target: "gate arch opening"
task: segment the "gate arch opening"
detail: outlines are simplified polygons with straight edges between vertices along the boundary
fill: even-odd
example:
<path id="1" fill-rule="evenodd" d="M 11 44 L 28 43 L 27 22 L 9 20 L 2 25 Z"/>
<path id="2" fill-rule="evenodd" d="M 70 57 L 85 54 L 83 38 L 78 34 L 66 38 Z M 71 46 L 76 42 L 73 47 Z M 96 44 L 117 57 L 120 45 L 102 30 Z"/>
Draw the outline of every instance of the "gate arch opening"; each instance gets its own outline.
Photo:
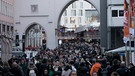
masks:
<path id="1" fill-rule="evenodd" d="M 46 49 L 46 35 L 45 30 L 40 24 L 36 23 L 31 23 L 33 24 L 30 24 L 29 28 L 28 26 L 25 32 L 25 49 L 32 50 L 42 50 Z"/>
<path id="2" fill-rule="evenodd" d="M 99 33 L 100 19 L 99 10 L 97 10 L 93 4 L 88 0 L 73 0 L 75 1 L 71 1 L 65 5 L 65 6 L 62 10 L 59 17 L 58 21 L 58 25 L 57 28 L 58 32 L 61 32 L 59 33 L 58 34 L 58 40 L 62 39 L 73 39 L 78 38 L 93 39 L 97 39 L 99 40 L 100 39 L 99 35 L 100 37 Z M 88 35 L 90 36 L 92 33 L 93 35 L 96 34 L 95 36 L 98 34 L 98 37 L 92 37 L 88 37 Z M 83 5 L 82 3 L 81 2 L 88 4 L 89 4 L 88 7 Z M 67 38 L 67 34 L 70 34 L 70 36 L 72 32 L 73 36 L 72 34 L 73 37 L 69 37 L 69 35 Z M 70 14 L 71 15 L 67 15 L 70 13 L 67 11 L 71 11 Z M 75 2 L 78 5 L 74 6 Z M 82 4 L 82 8 L 80 5 Z M 78 7 L 79 5 L 79 9 Z M 64 33 L 64 37 L 63 35 Z M 66 38 L 65 37 L 66 35 Z"/>

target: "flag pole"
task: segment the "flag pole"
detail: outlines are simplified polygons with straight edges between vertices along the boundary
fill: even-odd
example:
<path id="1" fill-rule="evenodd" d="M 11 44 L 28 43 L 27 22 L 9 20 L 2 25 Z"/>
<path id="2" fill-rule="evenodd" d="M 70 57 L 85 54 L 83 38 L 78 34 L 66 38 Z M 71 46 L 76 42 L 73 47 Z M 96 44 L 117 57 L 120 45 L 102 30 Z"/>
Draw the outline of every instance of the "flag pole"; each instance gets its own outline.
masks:
<path id="1" fill-rule="evenodd" d="M 135 4 L 133 8 L 134 8 L 134 61 L 133 61 L 135 65 Z M 135 3 L 135 0 L 134 1 Z"/>
<path id="2" fill-rule="evenodd" d="M 124 36 L 123 40 L 124 38 L 125 48 L 125 58 L 126 66 L 128 66 L 128 62 L 129 58 L 128 55 L 129 57 L 127 50 L 127 41 L 129 41 L 129 8 L 127 2 L 127 0 L 124 0 L 124 18 L 125 16 L 124 20 L 125 18 L 124 23 Z"/>
<path id="3" fill-rule="evenodd" d="M 128 66 L 128 56 L 127 47 L 127 43 L 125 43 L 125 47 L 126 55 L 126 66 Z"/>
<path id="4" fill-rule="evenodd" d="M 129 52 L 128 53 L 129 61 L 127 62 L 131 63 L 132 61 L 131 46 L 131 36 L 130 32 L 129 33 Z M 129 18 L 128 25 L 129 27 L 130 28 L 131 23 L 132 20 L 131 15 L 131 11 L 132 13 L 131 8 L 132 6 L 131 1 L 131 0 L 129 0 L 129 8 L 128 6 L 129 12 Z M 129 31 L 130 31 L 130 29 L 129 28 Z"/>
<path id="5" fill-rule="evenodd" d="M 128 67 L 131 57 L 130 55 L 131 47 L 131 40 L 130 27 L 131 15 L 130 16 L 131 9 L 130 11 L 131 5 L 131 1 L 129 0 L 128 11 L 128 23 L 129 35 L 128 34 L 129 38 L 129 44 L 128 42 L 129 46 L 129 49 L 127 49 L 127 43 L 126 46 L 126 66 Z"/>

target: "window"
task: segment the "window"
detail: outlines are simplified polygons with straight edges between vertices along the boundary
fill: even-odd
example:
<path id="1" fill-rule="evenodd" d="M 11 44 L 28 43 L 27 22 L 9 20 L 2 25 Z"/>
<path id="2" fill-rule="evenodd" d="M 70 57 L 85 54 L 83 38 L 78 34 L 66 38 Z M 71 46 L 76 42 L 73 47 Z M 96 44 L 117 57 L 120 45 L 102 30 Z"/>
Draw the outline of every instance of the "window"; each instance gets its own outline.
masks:
<path id="1" fill-rule="evenodd" d="M 0 35 L 1 33 L 1 23 L 0 25 Z"/>
<path id="2" fill-rule="evenodd" d="M 4 24 L 2 28 L 4 30 L 1 32 L 5 32 L 5 26 Z"/>
<path id="3" fill-rule="evenodd" d="M 14 29 L 13 25 L 12 27 L 11 25 L 11 31 L 13 34 Z"/>
<path id="4" fill-rule="evenodd" d="M 71 16 L 76 16 L 76 10 L 71 10 Z"/>
<path id="5" fill-rule="evenodd" d="M 2 0 L 0 0 L 0 14 L 2 11 Z"/>
<path id="6" fill-rule="evenodd" d="M 95 10 L 85 10 L 85 17 L 98 16 L 98 12 Z"/>
<path id="7" fill-rule="evenodd" d="M 68 23 L 68 19 L 69 18 L 65 17 L 65 23 Z"/>
<path id="8" fill-rule="evenodd" d="M 10 8 L 9 15 L 11 17 L 15 16 L 14 15 L 13 13 L 14 9 L 13 11 L 13 5 L 10 5 L 9 10 Z"/>
<path id="9" fill-rule="evenodd" d="M 118 17 L 118 10 L 112 10 L 112 17 Z"/>
<path id="10" fill-rule="evenodd" d="M 6 2 L 2 1 L 2 13 L 4 16 L 4 9 L 5 3 Z"/>
<path id="11" fill-rule="evenodd" d="M 80 2 L 80 8 L 83 8 L 83 2 Z"/>
<path id="12" fill-rule="evenodd" d="M 70 17 L 70 23 L 75 23 L 75 17 Z"/>
<path id="13" fill-rule="evenodd" d="M 119 16 L 124 16 L 124 11 L 123 10 L 119 10 Z"/>
<path id="14" fill-rule="evenodd" d="M 83 16 L 83 11 L 81 10 L 79 10 L 79 16 Z"/>
<path id="15" fill-rule="evenodd" d="M 8 9 L 6 5 L 5 8 L 5 15 L 8 16 L 8 11 L 7 13 Z"/>
<path id="16" fill-rule="evenodd" d="M 31 12 L 38 12 L 38 5 L 31 5 Z"/>
<path id="17" fill-rule="evenodd" d="M 76 8 L 76 4 L 75 1 L 72 5 L 72 8 Z"/>
<path id="18" fill-rule="evenodd" d="M 65 10 L 63 16 L 67 16 L 67 10 Z"/>
<path id="19" fill-rule="evenodd" d="M 10 31 L 10 27 L 8 25 L 7 27 L 7 31 L 9 32 Z"/>

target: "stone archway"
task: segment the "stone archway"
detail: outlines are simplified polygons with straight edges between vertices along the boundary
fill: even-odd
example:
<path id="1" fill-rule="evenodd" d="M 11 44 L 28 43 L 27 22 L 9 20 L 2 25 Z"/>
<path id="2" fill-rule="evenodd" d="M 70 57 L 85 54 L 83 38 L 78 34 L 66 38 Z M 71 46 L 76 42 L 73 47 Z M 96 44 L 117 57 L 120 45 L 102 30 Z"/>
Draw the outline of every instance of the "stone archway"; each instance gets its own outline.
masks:
<path id="1" fill-rule="evenodd" d="M 64 8 L 62 10 L 59 16 L 59 19 L 58 19 L 58 24 L 57 24 L 57 27 L 59 31 L 59 28 L 61 28 L 61 27 L 58 26 L 61 26 L 60 22 L 62 22 L 60 21 L 61 20 L 61 18 L 64 12 L 65 12 L 66 8 L 71 8 L 71 6 L 70 5 L 72 4 L 72 8 L 73 8 L 73 3 L 75 3 L 77 1 L 79 2 L 78 0 L 73 0 L 71 1 L 64 6 Z M 83 1 L 83 4 L 84 2 L 88 3 L 89 5 L 92 5 L 94 9 L 95 8 L 94 11 L 96 10 L 96 13 L 98 13 L 98 18 L 100 18 L 100 15 L 99 15 L 99 9 L 97 10 L 97 8 L 94 6 L 94 4 L 92 4 L 92 2 L 89 1 L 89 0 L 85 0 Z M 76 28 L 79 27 L 78 25 L 76 26 L 76 24 L 75 24 L 75 29 L 73 31 L 75 31 Z M 60 40 L 61 38 L 66 39 L 64 37 L 58 37 Z M 98 23 L 99 22 L 99 25 L 100 25 L 100 19 L 99 19 Z M 68 21 L 67 22 L 70 22 L 71 20 L 69 21 L 69 19 L 67 19 Z M 89 23 L 86 24 L 89 25 L 90 24 L 90 20 Z M 63 27 L 67 27 L 62 25 L 62 29 Z M 77 22 L 77 19 L 76 19 L 77 17 L 73 19 L 76 19 Z M 76 11 L 80 10 L 80 9 L 74 11 Z M 74 39 L 75 37 L 73 37 L 71 39 L 73 38 Z M 66 24 L 69 25 L 69 23 Z M 68 17 L 65 16 L 66 18 Z M 75 16 L 77 16 L 76 14 Z M 63 18 L 62 20 L 64 20 Z M 91 11 L 90 9 L 89 10 Z M 84 10 L 83 13 L 84 13 Z M 98 30 L 98 31 L 100 31 Z M 58 34 L 58 35 L 60 35 Z M 72 36 L 74 36 L 72 35 Z M 68 38 L 66 37 L 66 38 Z M 79 5 L 78 6 L 79 6 Z M 88 9 L 87 9 L 88 10 Z M 86 11 L 85 11 L 86 12 Z M 95 12 L 94 13 L 95 13 Z M 76 13 L 77 14 L 77 13 Z M 84 15 L 85 16 L 85 15 Z M 97 16 L 97 15 L 96 15 Z M 70 17 L 71 18 L 71 17 Z M 80 17 L 81 18 L 81 17 Z M 92 18 L 92 17 L 91 17 Z M 82 22 L 83 23 L 83 22 Z M 91 22 L 92 23 L 92 22 Z M 83 25 L 82 26 L 83 26 Z M 89 26 L 88 26 L 89 27 Z M 72 32 L 71 32 L 72 33 Z M 66 34 L 67 35 L 67 34 Z M 98 38 L 99 38 L 99 37 Z"/>
<path id="2" fill-rule="evenodd" d="M 36 23 L 31 23 L 33 24 L 30 24 L 29 28 L 28 26 L 25 32 L 25 49 L 32 50 L 38 50 L 42 48 L 44 50 L 46 47 L 46 34 L 44 29 L 40 24 Z"/>

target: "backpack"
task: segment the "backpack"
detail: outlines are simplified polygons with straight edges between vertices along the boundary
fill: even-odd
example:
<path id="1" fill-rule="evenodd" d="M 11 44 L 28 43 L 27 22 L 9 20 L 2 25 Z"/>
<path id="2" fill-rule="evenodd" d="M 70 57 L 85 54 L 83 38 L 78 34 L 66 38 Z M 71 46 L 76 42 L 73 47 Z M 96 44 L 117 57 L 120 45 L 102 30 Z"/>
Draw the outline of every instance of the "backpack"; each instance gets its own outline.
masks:
<path id="1" fill-rule="evenodd" d="M 103 76 L 107 76 L 108 71 L 107 68 L 101 68 L 101 75 Z"/>
<path id="2" fill-rule="evenodd" d="M 33 69 L 32 68 L 29 72 L 29 76 L 36 76 L 35 70 Z"/>

